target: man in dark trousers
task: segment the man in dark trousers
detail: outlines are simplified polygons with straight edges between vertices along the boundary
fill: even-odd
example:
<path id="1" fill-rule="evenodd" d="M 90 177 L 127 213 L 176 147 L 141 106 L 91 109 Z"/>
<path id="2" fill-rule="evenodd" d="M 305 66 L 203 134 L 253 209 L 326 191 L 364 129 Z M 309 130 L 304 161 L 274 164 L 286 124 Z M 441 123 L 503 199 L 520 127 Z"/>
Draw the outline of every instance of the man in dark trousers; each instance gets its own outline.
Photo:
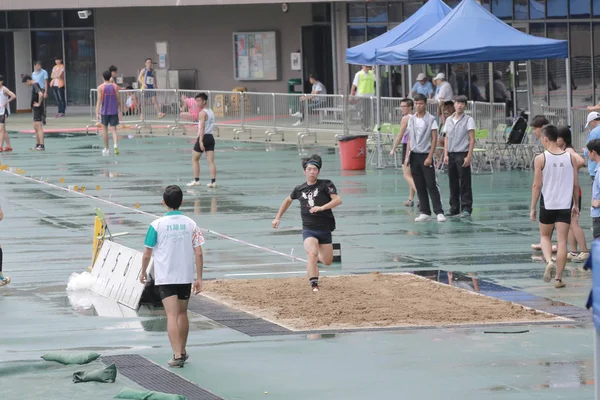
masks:
<path id="1" fill-rule="evenodd" d="M 456 216 L 465 217 L 470 217 L 472 210 L 471 162 L 473 151 L 475 144 L 475 129 L 476 127 L 474 119 L 464 113 L 467 102 L 466 96 L 458 96 L 455 100 L 455 112 L 446 121 L 443 130 L 445 134 L 444 151 L 444 163 L 448 165 L 448 174 L 450 190 L 450 210 L 447 215 L 452 217 Z"/>
<path id="2" fill-rule="evenodd" d="M 409 140 L 407 148 L 408 160 L 419 200 L 420 214 L 415 220 L 415 222 L 424 222 L 431 219 L 431 210 L 429 200 L 430 196 L 433 204 L 433 209 L 437 217 L 437 222 L 442 222 L 446 221 L 443 210 L 439 189 L 437 183 L 433 157 L 437 141 L 437 134 L 438 126 L 436 120 L 430 113 L 426 111 L 426 97 L 421 94 L 416 94 L 413 99 L 415 109 L 415 113 L 408 122 Z"/>

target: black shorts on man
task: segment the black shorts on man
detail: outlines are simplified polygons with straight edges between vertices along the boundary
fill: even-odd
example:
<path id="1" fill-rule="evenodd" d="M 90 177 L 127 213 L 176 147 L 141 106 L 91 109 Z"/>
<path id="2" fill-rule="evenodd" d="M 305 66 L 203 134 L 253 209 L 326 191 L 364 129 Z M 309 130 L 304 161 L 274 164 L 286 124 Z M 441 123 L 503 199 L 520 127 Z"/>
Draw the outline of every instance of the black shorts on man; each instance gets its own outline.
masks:
<path id="1" fill-rule="evenodd" d="M 327 244 L 332 244 L 332 235 L 331 231 L 325 230 L 320 230 L 304 229 L 302 234 L 304 242 L 307 238 L 313 238 L 317 239 L 317 240 L 320 245 Z"/>
<path id="2" fill-rule="evenodd" d="M 104 126 L 111 126 L 115 127 L 119 125 L 119 116 L 117 115 L 101 115 L 101 124 Z"/>
<path id="3" fill-rule="evenodd" d="M 541 195 L 540 202 L 539 223 L 547 225 L 553 225 L 556 223 L 562 223 L 571 224 L 571 209 L 549 210 L 545 209 L 543 197 Z"/>
<path id="4" fill-rule="evenodd" d="M 161 299 L 162 300 L 169 297 L 173 296 L 177 296 L 178 300 L 188 300 L 191 295 L 191 291 L 192 283 L 188 284 L 177 284 L 159 285 L 158 288 Z"/>
<path id="5" fill-rule="evenodd" d="M 38 106 L 40 107 L 34 107 L 33 110 L 33 121 L 36 122 L 42 122 L 44 118 L 44 109 L 43 105 Z"/>
<path id="6" fill-rule="evenodd" d="M 205 150 L 206 151 L 214 151 L 215 147 L 215 140 L 213 135 L 211 134 L 205 134 L 203 137 L 203 142 Z M 199 137 L 198 137 L 195 143 L 193 150 L 196 152 L 201 153 L 203 152 L 201 148 L 200 149 Z"/>

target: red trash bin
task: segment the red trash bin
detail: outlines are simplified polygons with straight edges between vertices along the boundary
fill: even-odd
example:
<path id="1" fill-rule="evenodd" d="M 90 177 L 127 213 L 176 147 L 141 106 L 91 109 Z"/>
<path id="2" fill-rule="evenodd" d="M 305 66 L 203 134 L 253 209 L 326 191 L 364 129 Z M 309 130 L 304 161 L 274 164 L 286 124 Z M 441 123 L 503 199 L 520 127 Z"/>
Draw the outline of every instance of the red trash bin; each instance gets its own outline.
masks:
<path id="1" fill-rule="evenodd" d="M 346 136 L 342 136 L 338 138 L 339 143 L 341 166 L 343 170 L 365 170 L 366 166 L 366 161 L 367 143 L 368 135 L 348 135 Z"/>

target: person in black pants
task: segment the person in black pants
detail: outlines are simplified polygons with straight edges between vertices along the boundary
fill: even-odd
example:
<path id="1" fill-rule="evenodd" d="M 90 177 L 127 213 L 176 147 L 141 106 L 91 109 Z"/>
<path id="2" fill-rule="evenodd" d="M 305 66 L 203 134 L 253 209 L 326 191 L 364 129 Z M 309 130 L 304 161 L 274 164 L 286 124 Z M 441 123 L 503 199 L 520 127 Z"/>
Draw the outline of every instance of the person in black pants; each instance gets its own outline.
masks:
<path id="1" fill-rule="evenodd" d="M 450 212 L 446 215 L 452 217 L 460 215 L 460 217 L 469 217 L 472 212 L 472 201 L 471 164 L 473 151 L 475 144 L 475 139 L 474 134 L 476 126 L 473 118 L 463 113 L 467 103 L 467 98 L 464 96 L 458 96 L 455 101 L 455 112 L 447 119 L 443 129 L 445 134 L 444 151 L 444 163 L 448 165 L 448 174 L 450 190 Z"/>
<path id="2" fill-rule="evenodd" d="M 433 157 L 437 141 L 437 134 L 438 126 L 434 116 L 426 111 L 426 99 L 424 95 L 416 94 L 413 100 L 416 113 L 410 119 L 408 123 L 409 139 L 407 147 L 408 160 L 406 161 L 410 166 L 419 201 L 420 214 L 415 220 L 415 222 L 424 222 L 431 219 L 431 210 L 429 200 L 430 196 L 433 205 L 433 209 L 437 217 L 437 222 L 442 222 L 446 221 L 443 210 L 439 189 L 437 183 Z"/>

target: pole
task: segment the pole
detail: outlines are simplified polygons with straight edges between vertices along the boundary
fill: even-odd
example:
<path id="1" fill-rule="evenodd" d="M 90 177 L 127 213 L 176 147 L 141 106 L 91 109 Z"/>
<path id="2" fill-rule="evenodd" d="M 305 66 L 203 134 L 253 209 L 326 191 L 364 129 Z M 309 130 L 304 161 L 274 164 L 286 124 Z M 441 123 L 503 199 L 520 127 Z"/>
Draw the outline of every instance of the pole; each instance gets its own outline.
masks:
<path id="1" fill-rule="evenodd" d="M 514 61 L 510 61 L 510 72 L 509 81 L 512 86 L 512 92 L 513 112 L 513 116 L 516 120 L 517 116 L 517 93 L 516 84 L 517 82 L 515 70 L 515 65 Z"/>
<path id="2" fill-rule="evenodd" d="M 571 106 L 572 106 L 571 101 L 571 80 L 570 65 L 569 58 L 565 59 L 566 65 L 566 77 L 567 99 L 567 123 L 570 128 L 572 124 L 571 117 L 571 111 L 572 113 Z"/>
<path id="3" fill-rule="evenodd" d="M 493 63 L 489 62 L 491 63 L 488 63 L 489 83 L 489 97 L 488 101 L 490 102 L 491 114 L 490 112 L 491 123 L 490 125 L 494 130 L 495 122 L 494 96 L 493 67 Z"/>
<path id="4" fill-rule="evenodd" d="M 336 31 L 337 27 L 336 20 L 337 16 L 336 15 L 336 7 L 334 2 L 330 3 L 331 24 L 331 28 L 332 44 L 331 48 L 333 64 L 332 66 L 333 74 L 333 93 L 338 94 L 338 78 L 337 73 L 338 75 L 337 64 L 337 44 L 336 42 L 337 38 Z"/>
<path id="5" fill-rule="evenodd" d="M 412 75 L 412 66 L 410 65 L 406 65 L 406 66 L 408 70 L 408 83 L 407 87 L 408 91 L 406 92 L 408 97 L 412 98 L 412 87 L 413 82 Z"/>
<path id="6" fill-rule="evenodd" d="M 534 116 L 533 100 L 532 96 L 534 88 L 533 88 L 532 84 L 531 61 L 527 61 L 527 69 L 526 73 L 527 85 L 527 96 L 529 115 L 529 122 L 530 120 L 530 123 Z"/>
<path id="7" fill-rule="evenodd" d="M 376 123 L 377 157 L 377 168 L 382 170 L 383 166 L 383 162 L 382 158 L 383 154 L 380 129 L 381 130 L 381 74 L 380 75 L 381 70 L 380 65 L 376 65 L 376 74 L 375 78 L 376 82 L 376 97 L 377 95 L 376 104 Z"/>

